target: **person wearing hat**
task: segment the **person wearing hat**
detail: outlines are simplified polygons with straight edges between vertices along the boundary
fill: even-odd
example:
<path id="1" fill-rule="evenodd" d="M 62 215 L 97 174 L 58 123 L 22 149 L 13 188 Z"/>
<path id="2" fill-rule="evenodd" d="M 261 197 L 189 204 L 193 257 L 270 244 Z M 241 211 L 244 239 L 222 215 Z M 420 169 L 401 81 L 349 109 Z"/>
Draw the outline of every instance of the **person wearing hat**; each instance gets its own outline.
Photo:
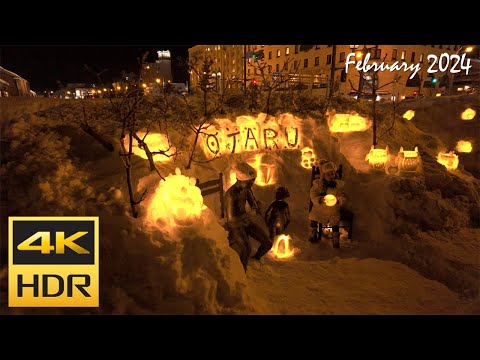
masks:
<path id="1" fill-rule="evenodd" d="M 310 192 L 310 198 L 313 205 L 309 214 L 310 225 L 309 240 L 312 244 L 321 241 L 322 231 L 322 225 L 328 225 L 332 226 L 332 237 L 333 247 L 340 248 L 340 235 L 339 231 L 340 213 L 340 206 L 344 203 L 345 199 L 343 192 L 344 184 L 343 180 L 335 179 L 337 167 L 333 162 L 327 161 L 320 164 L 320 176 L 314 180 Z"/>
<path id="2" fill-rule="evenodd" d="M 241 162 L 234 167 L 237 180 L 226 192 L 224 197 L 226 220 L 226 228 L 229 233 L 228 238 L 230 247 L 234 249 L 238 254 L 246 272 L 252 248 L 249 239 L 250 236 L 259 241 L 260 245 L 256 253 L 252 258 L 259 260 L 270 250 L 273 245 L 265 231 L 256 223 L 251 218 L 247 213 L 246 208 L 246 203 L 260 215 L 260 209 L 252 190 L 252 186 L 255 181 L 257 174 L 256 170 L 247 163 Z"/>
<path id="3" fill-rule="evenodd" d="M 290 215 L 289 206 L 285 199 L 291 196 L 290 195 L 288 190 L 285 186 L 281 186 L 276 189 L 275 194 L 275 201 L 272 202 L 267 209 L 265 215 L 265 220 L 269 229 L 270 240 L 273 242 L 276 236 L 279 235 L 285 231 L 290 222 Z"/>

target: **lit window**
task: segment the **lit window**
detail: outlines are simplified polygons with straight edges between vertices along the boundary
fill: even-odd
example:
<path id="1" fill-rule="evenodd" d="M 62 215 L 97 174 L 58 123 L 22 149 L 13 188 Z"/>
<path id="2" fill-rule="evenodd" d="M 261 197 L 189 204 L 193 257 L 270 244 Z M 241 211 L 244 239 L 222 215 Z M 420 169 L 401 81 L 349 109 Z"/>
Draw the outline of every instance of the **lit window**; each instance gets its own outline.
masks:
<path id="1" fill-rule="evenodd" d="M 279 48 L 277 51 L 277 57 L 280 57 L 281 53 Z"/>
<path id="2" fill-rule="evenodd" d="M 287 47 L 285 51 L 285 54 L 288 55 L 289 55 L 289 47 Z"/>
<path id="3" fill-rule="evenodd" d="M 233 59 L 232 62 L 232 64 L 235 64 L 235 59 Z"/>
<path id="4" fill-rule="evenodd" d="M 406 55 L 406 51 L 404 49 L 401 53 L 401 60 L 405 60 Z"/>
<path id="5" fill-rule="evenodd" d="M 422 52 L 419 57 L 419 62 L 422 63 L 423 63 L 424 55 Z"/>

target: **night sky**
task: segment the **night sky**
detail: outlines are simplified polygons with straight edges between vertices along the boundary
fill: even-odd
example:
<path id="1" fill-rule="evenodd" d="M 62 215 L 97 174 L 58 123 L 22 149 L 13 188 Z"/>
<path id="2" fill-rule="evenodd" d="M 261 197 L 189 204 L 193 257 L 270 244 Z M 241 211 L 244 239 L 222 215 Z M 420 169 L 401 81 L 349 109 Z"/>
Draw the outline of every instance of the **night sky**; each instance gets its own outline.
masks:
<path id="1" fill-rule="evenodd" d="M 178 65 L 177 57 L 188 58 L 188 48 L 194 45 L 176 46 L 168 45 L 146 46 L 60 46 L 0 46 L 0 66 L 16 73 L 30 82 L 31 89 L 35 91 L 54 90 L 58 88 L 60 81 L 64 86 L 68 83 L 93 83 L 99 82 L 94 75 L 86 69 L 85 65 L 99 73 L 102 69 L 109 69 L 101 75 L 106 84 L 122 74 L 123 70 L 127 72 L 138 72 L 138 58 L 147 51 L 150 51 L 147 61 L 152 62 L 157 58 L 156 50 L 170 50 L 172 57 L 172 73 L 174 82 L 184 82 L 188 80 L 188 71 L 183 67 Z"/>

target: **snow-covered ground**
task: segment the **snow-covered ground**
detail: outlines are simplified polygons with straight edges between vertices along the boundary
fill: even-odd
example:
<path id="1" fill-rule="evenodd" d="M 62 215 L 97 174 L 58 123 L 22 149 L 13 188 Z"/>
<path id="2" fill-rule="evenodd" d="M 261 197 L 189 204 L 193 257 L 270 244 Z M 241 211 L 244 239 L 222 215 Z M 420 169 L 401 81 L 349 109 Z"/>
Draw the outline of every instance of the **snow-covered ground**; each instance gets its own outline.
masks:
<path id="1" fill-rule="evenodd" d="M 304 145 L 313 147 L 318 157 L 330 159 L 343 166 L 348 206 L 355 215 L 353 242 L 342 233 L 341 249 L 333 249 L 327 238 L 315 246 L 307 242 L 310 171 L 300 167 L 300 150 L 277 151 L 271 154 L 277 173 L 276 185 L 285 185 L 290 191 L 289 202 L 293 220 L 288 230 L 298 251 L 293 259 L 278 261 L 267 255 L 260 263 L 252 262 L 246 276 L 235 252 L 228 247 L 227 234 L 221 225 L 218 196 L 211 195 L 202 199 L 208 208 L 201 213 L 199 220 L 173 231 L 155 227 L 147 218 L 159 176 L 149 173 L 148 161 L 135 156 L 133 172 L 138 191 L 149 188 L 147 200 L 143 202 L 137 220 L 130 216 L 124 166 L 118 155 L 118 129 L 100 118 L 95 124 L 114 144 L 117 150 L 109 152 L 79 128 L 81 118 L 75 117 L 85 103 L 92 112 L 101 102 L 62 101 L 49 99 L 1 99 L 2 181 L 2 211 L 1 256 L 6 254 L 6 215 L 100 215 L 100 309 L 8 309 L 6 305 L 7 273 L 5 264 L 0 273 L 0 313 L 63 313 L 67 312 L 98 313 L 322 314 L 435 314 L 480 313 L 479 182 L 471 173 L 462 169 L 450 172 L 435 161 L 440 148 L 450 146 L 441 129 L 443 122 L 456 121 L 457 110 L 444 110 L 441 117 L 434 114 L 436 127 L 421 129 L 415 117 L 410 121 L 397 117 L 394 128 L 379 143 L 379 148 L 387 144 L 394 156 L 401 146 L 409 150 L 419 146 L 422 172 L 410 177 L 371 171 L 364 159 L 371 145 L 372 131 L 331 134 L 326 124 L 314 119 L 302 119 Z M 158 165 L 162 175 L 174 174 L 177 166 L 184 175 L 207 181 L 216 178 L 219 172 L 228 174 L 234 160 L 249 160 L 254 153 L 245 152 L 232 157 L 226 156 L 185 170 L 186 156 L 181 154 L 175 163 L 164 162 Z M 275 186 L 255 187 L 254 191 L 264 210 L 272 200 Z M 459 108 L 472 105 L 469 97 Z M 428 120 L 429 107 L 425 107 L 423 117 Z M 471 122 L 478 125 L 478 114 Z"/>

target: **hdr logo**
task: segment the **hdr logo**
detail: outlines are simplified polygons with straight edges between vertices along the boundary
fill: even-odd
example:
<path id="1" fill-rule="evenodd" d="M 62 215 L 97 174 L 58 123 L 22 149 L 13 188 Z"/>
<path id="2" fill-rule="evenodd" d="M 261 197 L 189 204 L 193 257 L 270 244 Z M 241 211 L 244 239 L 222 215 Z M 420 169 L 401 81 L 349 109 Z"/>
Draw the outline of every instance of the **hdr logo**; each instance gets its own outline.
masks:
<path id="1" fill-rule="evenodd" d="M 99 307 L 99 217 L 9 217 L 9 307 Z"/>

